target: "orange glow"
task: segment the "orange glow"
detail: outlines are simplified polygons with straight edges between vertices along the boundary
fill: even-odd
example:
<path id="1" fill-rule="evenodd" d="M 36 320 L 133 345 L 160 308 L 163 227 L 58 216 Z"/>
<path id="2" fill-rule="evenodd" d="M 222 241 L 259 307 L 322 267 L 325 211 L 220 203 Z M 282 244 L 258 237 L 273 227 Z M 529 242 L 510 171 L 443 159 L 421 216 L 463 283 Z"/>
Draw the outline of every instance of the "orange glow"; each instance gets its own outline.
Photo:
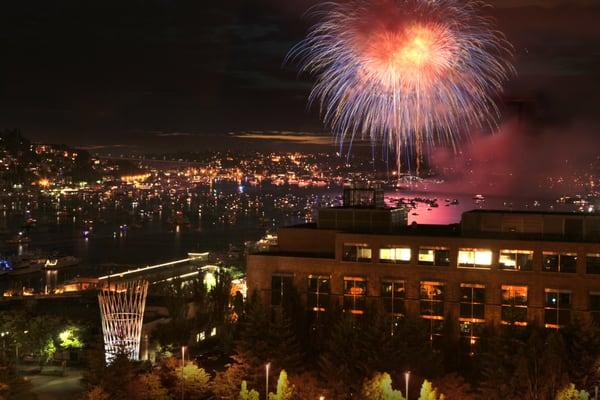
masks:
<path id="1" fill-rule="evenodd" d="M 50 179 L 43 178 L 38 181 L 38 185 L 45 188 L 49 187 L 51 183 L 49 180 Z"/>
<path id="2" fill-rule="evenodd" d="M 378 30 L 370 34 L 364 43 L 367 69 L 363 72 L 365 81 L 376 77 L 386 89 L 401 88 L 413 90 L 418 87 L 428 87 L 440 76 L 448 72 L 457 55 L 453 53 L 456 46 L 453 38 L 445 28 L 434 24 L 428 25 L 411 25 L 395 31 L 385 30 Z"/>

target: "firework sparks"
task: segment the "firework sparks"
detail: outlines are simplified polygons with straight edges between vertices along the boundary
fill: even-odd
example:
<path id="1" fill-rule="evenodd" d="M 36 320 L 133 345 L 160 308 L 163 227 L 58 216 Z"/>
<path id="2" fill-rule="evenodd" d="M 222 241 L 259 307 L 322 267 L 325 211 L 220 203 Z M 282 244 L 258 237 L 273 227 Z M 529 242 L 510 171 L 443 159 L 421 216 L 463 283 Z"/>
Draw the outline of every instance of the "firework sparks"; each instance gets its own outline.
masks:
<path id="1" fill-rule="evenodd" d="M 298 61 L 302 71 L 315 75 L 317 79 L 309 100 L 320 104 L 324 121 L 332 130 L 343 146 L 344 139 L 368 138 L 374 142 L 381 142 L 396 155 L 398 170 L 403 153 L 416 155 L 417 172 L 425 150 L 436 145 L 448 145 L 456 149 L 462 136 L 468 134 L 469 128 L 495 127 L 499 112 L 493 99 L 501 92 L 503 84 L 514 71 L 510 62 L 511 47 L 502 34 L 495 30 L 490 20 L 480 15 L 484 3 L 470 0 L 351 0 L 343 3 L 328 3 L 315 11 L 320 20 L 310 31 L 306 39 L 293 48 L 287 59 Z"/>

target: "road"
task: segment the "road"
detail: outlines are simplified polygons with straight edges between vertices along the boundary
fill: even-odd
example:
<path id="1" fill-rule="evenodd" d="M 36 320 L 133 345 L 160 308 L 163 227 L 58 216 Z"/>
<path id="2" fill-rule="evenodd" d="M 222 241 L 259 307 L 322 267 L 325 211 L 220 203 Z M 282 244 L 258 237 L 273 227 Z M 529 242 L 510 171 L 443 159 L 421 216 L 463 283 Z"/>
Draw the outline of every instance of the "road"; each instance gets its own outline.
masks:
<path id="1" fill-rule="evenodd" d="M 25 375 L 25 378 L 29 379 L 33 386 L 32 391 L 37 395 L 39 400 L 70 400 L 81 399 L 84 388 L 81 382 L 82 372 L 81 370 L 68 368 L 65 376 L 30 375 L 30 376 Z"/>

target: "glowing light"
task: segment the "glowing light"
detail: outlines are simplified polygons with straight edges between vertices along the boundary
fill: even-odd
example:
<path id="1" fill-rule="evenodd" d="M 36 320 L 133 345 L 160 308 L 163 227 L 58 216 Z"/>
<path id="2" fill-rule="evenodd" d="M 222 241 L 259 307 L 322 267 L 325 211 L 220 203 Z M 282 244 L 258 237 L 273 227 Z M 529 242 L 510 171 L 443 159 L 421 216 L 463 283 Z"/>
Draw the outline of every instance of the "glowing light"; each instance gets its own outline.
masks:
<path id="1" fill-rule="evenodd" d="M 308 101 L 319 103 L 324 121 L 336 136 L 342 151 L 345 140 L 352 141 L 355 137 L 367 138 L 374 142 L 380 142 L 395 155 L 399 172 L 403 153 L 411 161 L 416 153 L 417 171 L 424 151 L 434 146 L 443 145 L 457 149 L 461 136 L 468 134 L 469 128 L 490 128 L 495 126 L 498 112 L 494 99 L 501 91 L 503 84 L 514 71 L 510 62 L 511 46 L 505 39 L 480 12 L 483 3 L 472 0 L 352 0 L 342 3 L 327 3 L 315 13 L 320 19 L 311 29 L 306 39 L 291 50 L 286 60 L 299 62 L 301 71 L 315 75 L 317 80 Z"/>

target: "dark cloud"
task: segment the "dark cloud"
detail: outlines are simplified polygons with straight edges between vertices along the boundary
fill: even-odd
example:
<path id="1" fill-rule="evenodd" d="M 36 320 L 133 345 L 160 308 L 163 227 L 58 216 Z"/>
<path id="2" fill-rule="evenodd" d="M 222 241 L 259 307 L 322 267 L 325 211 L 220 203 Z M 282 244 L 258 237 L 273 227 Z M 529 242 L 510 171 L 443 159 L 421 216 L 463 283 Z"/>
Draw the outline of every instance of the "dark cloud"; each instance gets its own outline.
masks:
<path id="1" fill-rule="evenodd" d="M 166 132 L 215 133 L 211 142 L 230 131 L 269 130 L 322 131 L 317 110 L 306 111 L 306 101 L 310 88 L 309 77 L 298 78 L 294 68 L 281 66 L 289 47 L 301 39 L 312 20 L 303 14 L 316 1 L 304 0 L 230 0 L 223 2 L 183 0 L 110 0 L 82 2 L 78 0 L 24 0 L 4 3 L 0 10 L 0 48 L 4 57 L 0 69 L 0 118 L 3 127 L 20 127 L 34 139 L 92 145 L 135 144 L 142 150 L 147 137 L 138 132 Z M 598 52 L 600 9 L 585 1 L 580 2 L 496 0 L 492 12 L 503 30 L 515 45 L 518 76 L 508 87 L 506 99 L 532 103 L 537 123 L 545 125 L 593 118 L 598 103 L 600 56 Z"/>

